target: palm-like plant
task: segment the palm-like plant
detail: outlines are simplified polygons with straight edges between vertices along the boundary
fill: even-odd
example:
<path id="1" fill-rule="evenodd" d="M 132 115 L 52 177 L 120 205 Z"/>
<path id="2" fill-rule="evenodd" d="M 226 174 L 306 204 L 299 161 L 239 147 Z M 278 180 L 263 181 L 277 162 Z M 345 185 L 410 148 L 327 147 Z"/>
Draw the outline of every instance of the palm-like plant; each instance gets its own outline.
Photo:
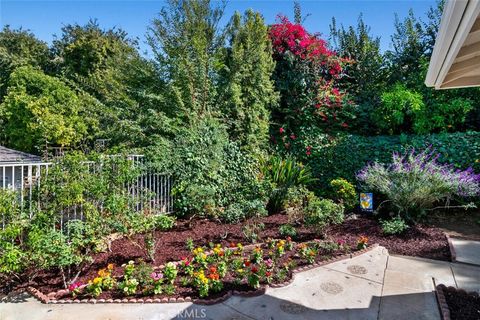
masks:
<path id="1" fill-rule="evenodd" d="M 301 163 L 296 162 L 293 158 L 289 157 L 283 159 L 277 156 L 273 156 L 262 163 L 262 173 L 265 179 L 271 183 L 273 188 L 272 194 L 269 201 L 268 207 L 270 212 L 276 212 L 280 211 L 288 191 L 290 187 L 306 186 L 317 180 L 313 176 L 311 169 Z"/>

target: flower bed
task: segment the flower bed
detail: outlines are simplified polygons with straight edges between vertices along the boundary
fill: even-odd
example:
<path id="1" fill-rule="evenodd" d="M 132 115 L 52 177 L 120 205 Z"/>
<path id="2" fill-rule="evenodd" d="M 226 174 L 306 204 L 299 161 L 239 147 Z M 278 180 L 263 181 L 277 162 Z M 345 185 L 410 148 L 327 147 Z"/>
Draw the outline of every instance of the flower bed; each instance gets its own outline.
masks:
<path id="1" fill-rule="evenodd" d="M 153 268 L 146 264 L 130 261 L 118 268 L 110 264 L 98 271 L 97 276 L 84 284 L 77 282 L 70 285 L 68 290 L 60 290 L 46 295 L 34 288 L 29 288 L 30 293 L 45 303 L 159 303 L 192 301 L 196 303 L 208 304 L 217 303 L 226 299 L 233 294 L 247 296 L 263 294 L 266 286 L 277 287 L 287 285 L 292 281 L 294 273 L 364 253 L 375 246 L 368 247 L 368 238 L 362 237 L 353 250 L 344 242 L 336 243 L 321 241 L 294 243 L 291 239 L 279 240 L 269 239 L 266 243 L 245 247 L 239 243 L 226 247 L 212 244 L 209 251 L 201 247 L 193 249 L 191 255 L 175 262 L 170 262 L 157 268 Z M 113 276 L 114 269 L 120 269 L 121 276 L 117 277 Z"/>
<path id="2" fill-rule="evenodd" d="M 158 244 L 156 248 L 154 261 L 149 260 L 149 256 L 144 247 L 144 235 L 138 235 L 118 239 L 112 242 L 108 251 L 92 255 L 93 262 L 82 269 L 77 279 L 72 281 L 78 285 L 84 285 L 98 276 L 99 269 L 108 269 L 108 264 L 114 264 L 114 269 L 110 271 L 113 278 L 121 281 L 124 272 L 121 265 L 126 264 L 131 260 L 137 263 L 143 259 L 156 271 L 161 269 L 170 261 L 181 261 L 183 257 L 188 257 L 192 254 L 185 244 L 190 241 L 198 246 L 209 247 L 210 242 L 221 244 L 222 248 L 229 247 L 230 242 L 240 243 L 249 243 L 242 231 L 242 224 L 222 224 L 206 219 L 197 219 L 192 221 L 184 220 L 179 220 L 173 229 L 166 231 L 158 231 L 155 235 Z M 446 260 L 450 258 L 447 239 L 439 229 L 425 226 L 412 226 L 405 234 L 388 236 L 382 234 L 382 230 L 377 221 L 361 216 L 356 219 L 348 219 L 341 225 L 327 228 L 324 242 L 336 244 L 341 243 L 355 249 L 358 239 L 362 236 L 367 236 L 370 243 L 377 243 L 385 247 L 392 253 L 402 254 Z M 32 286 L 38 289 L 42 296 L 50 295 L 52 299 L 59 290 L 65 290 L 62 279 L 57 269 L 38 273 L 33 282 L 28 282 L 12 285 L 6 292 Z M 144 299 L 161 300 L 196 298 L 194 288 L 187 286 L 180 286 L 173 295 L 160 294 L 149 297 L 142 295 L 135 295 L 124 298 L 117 290 L 108 293 L 102 292 L 98 300 Z M 265 227 L 258 232 L 259 240 L 265 242 L 267 238 L 277 239 L 285 239 L 280 232 L 280 227 L 288 222 L 287 215 L 275 214 L 258 219 Z M 315 232 L 304 226 L 296 226 L 295 247 L 315 240 L 318 236 Z M 208 299 L 213 300 L 233 290 L 250 294 L 256 290 L 244 284 L 236 287 L 227 280 L 221 292 L 217 293 L 212 292 Z M 348 252 L 339 250 L 328 253 L 321 249 L 314 263 L 328 263 L 328 258 L 336 258 Z M 292 257 L 299 269 L 310 265 L 306 259 L 302 260 L 298 257 Z M 280 262 L 296 254 L 292 250 L 281 257 Z M 270 285 L 275 285 L 281 283 L 274 279 Z M 247 253 L 253 247 L 245 245 Z M 269 251 L 262 247 L 264 253 Z M 86 299 L 86 295 L 81 298 Z"/>

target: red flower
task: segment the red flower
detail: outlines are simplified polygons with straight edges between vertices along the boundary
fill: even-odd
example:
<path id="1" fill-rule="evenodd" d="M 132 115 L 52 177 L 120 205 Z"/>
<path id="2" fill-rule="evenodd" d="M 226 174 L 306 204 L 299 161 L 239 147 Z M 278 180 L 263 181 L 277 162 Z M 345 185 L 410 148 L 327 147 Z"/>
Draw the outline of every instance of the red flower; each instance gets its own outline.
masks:
<path id="1" fill-rule="evenodd" d="M 265 274 L 266 277 L 270 277 L 272 273 L 269 271 L 268 270 Z"/>
<path id="2" fill-rule="evenodd" d="M 283 127 L 280 127 L 279 131 L 281 135 L 282 134 L 285 132 L 285 131 Z"/>
<path id="3" fill-rule="evenodd" d="M 258 268 L 254 266 L 252 266 L 251 271 L 253 273 L 257 273 L 258 272 Z"/>
<path id="4" fill-rule="evenodd" d="M 210 267 L 209 271 L 211 272 L 209 273 L 216 273 L 217 272 L 217 268 L 215 266 L 211 266 L 213 267 Z"/>
<path id="5" fill-rule="evenodd" d="M 251 262 L 249 260 L 245 260 L 244 263 L 244 264 L 246 267 L 250 266 Z"/>
<path id="6" fill-rule="evenodd" d="M 343 124 L 342 122 L 342 127 L 347 128 L 348 126 L 348 124 L 344 122 Z"/>

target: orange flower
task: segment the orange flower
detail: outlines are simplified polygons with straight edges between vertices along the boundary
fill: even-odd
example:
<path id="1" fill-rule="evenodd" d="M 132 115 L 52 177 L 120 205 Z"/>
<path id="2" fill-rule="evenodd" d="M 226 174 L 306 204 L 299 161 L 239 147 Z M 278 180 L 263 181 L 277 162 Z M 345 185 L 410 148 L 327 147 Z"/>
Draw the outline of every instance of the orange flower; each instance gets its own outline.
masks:
<path id="1" fill-rule="evenodd" d="M 211 268 L 209 269 L 211 273 L 216 273 L 217 272 L 217 268 L 215 266 L 211 266 L 213 267 L 209 267 Z"/>
<path id="2" fill-rule="evenodd" d="M 364 244 L 368 243 L 368 239 L 369 241 L 368 237 L 364 236 L 361 236 L 359 240 L 360 243 L 364 243 Z"/>
<path id="3" fill-rule="evenodd" d="M 208 277 L 212 280 L 219 280 L 219 275 L 216 273 L 210 273 Z"/>
<path id="4" fill-rule="evenodd" d="M 114 265 L 115 264 L 111 263 L 107 265 L 107 269 L 111 271 L 112 270 L 114 269 Z"/>

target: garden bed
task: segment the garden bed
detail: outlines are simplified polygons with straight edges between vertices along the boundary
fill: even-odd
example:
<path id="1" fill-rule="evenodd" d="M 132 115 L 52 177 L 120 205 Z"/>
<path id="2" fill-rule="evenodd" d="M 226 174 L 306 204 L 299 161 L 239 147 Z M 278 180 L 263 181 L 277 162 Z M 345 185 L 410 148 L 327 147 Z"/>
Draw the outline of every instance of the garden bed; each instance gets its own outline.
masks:
<path id="1" fill-rule="evenodd" d="M 327 233 L 330 237 L 335 238 L 341 237 L 347 241 L 351 241 L 355 238 L 364 235 L 368 236 L 371 243 L 376 243 L 388 249 L 389 253 L 402 255 L 419 257 L 438 260 L 451 261 L 451 254 L 447 238 L 443 231 L 436 227 L 424 225 L 416 225 L 409 228 L 402 234 L 398 235 L 384 235 L 381 227 L 376 220 L 365 217 L 357 219 L 349 219 L 340 225 L 330 227 Z"/>
<path id="2" fill-rule="evenodd" d="M 215 243 L 224 248 L 228 247 L 233 243 L 243 243 L 247 254 L 253 246 L 247 246 L 248 242 L 242 230 L 243 224 L 222 224 L 218 222 L 205 219 L 194 220 L 179 220 L 172 230 L 156 232 L 157 244 L 154 262 L 150 259 L 145 248 L 143 235 L 136 235 L 129 238 L 125 237 L 112 241 L 109 250 L 94 255 L 92 263 L 84 267 L 76 282 L 84 284 L 98 276 L 98 271 L 107 267 L 108 264 L 113 264 L 112 277 L 119 279 L 123 276 L 123 270 L 120 266 L 131 261 L 137 263 L 142 260 L 155 270 L 160 270 L 168 261 L 179 261 L 186 257 L 190 257 L 191 253 L 186 244 L 189 240 L 196 246 L 208 247 L 210 243 Z M 385 247 L 392 253 L 444 260 L 450 260 L 450 253 L 446 237 L 439 229 L 425 226 L 410 227 L 405 234 L 398 236 L 384 236 L 377 221 L 364 216 L 353 219 L 347 219 L 343 224 L 331 227 L 326 230 L 326 237 L 323 241 L 329 250 L 319 249 L 313 263 L 309 263 L 298 256 L 298 252 L 294 250 L 287 252 L 275 262 L 281 264 L 292 263 L 285 277 L 289 279 L 294 269 L 325 262 L 355 251 L 359 237 L 365 236 L 369 238 L 369 243 L 377 243 Z M 40 273 L 32 283 L 27 284 L 38 289 L 41 293 L 53 295 L 60 290 L 64 289 L 63 280 L 56 270 Z M 257 232 L 261 242 L 268 239 L 286 239 L 279 231 L 279 227 L 287 222 L 287 215 L 275 214 L 258 220 L 265 225 L 263 229 Z M 192 287 L 179 285 L 173 294 L 148 295 L 152 299 L 196 299 L 200 298 Z M 224 288 L 219 292 L 211 293 L 208 298 L 215 299 L 235 290 L 241 292 L 252 292 L 257 290 L 244 284 L 233 284 L 232 279 L 227 276 L 224 280 Z M 297 236 L 293 239 L 297 245 L 301 243 L 313 243 L 318 236 L 312 229 L 301 226 L 296 228 Z M 96 299 L 112 300 L 125 298 L 121 293 L 104 291 Z M 278 284 L 286 281 L 282 279 L 271 279 L 270 284 Z M 130 298 L 140 299 L 146 296 L 142 294 L 133 294 Z M 67 298 L 65 295 L 57 298 Z"/>
<path id="3" fill-rule="evenodd" d="M 444 285 L 438 285 L 436 288 L 443 320 L 476 320 L 480 319 L 480 295 L 476 292 L 467 292 L 461 289 L 457 289 L 453 287 L 447 287 Z"/>

